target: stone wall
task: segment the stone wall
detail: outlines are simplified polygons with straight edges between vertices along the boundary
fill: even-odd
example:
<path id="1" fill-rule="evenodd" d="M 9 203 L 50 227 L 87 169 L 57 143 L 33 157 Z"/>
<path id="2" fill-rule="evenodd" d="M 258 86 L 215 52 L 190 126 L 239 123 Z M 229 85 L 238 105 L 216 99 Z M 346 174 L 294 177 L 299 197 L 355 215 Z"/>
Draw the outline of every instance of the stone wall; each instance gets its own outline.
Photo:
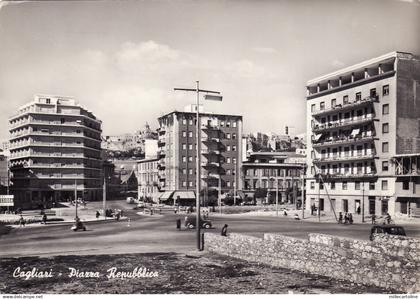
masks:
<path id="1" fill-rule="evenodd" d="M 310 234 L 308 240 L 299 239 L 275 234 L 266 234 L 261 238 L 237 234 L 230 234 L 227 238 L 211 233 L 205 233 L 205 248 L 210 251 L 225 255 L 274 266 L 297 270 L 307 273 L 322 275 L 368 285 L 373 285 L 396 291 L 412 293 L 420 291 L 420 240 L 406 237 L 384 236 L 375 236 L 374 241 L 355 240 L 320 234 Z"/>

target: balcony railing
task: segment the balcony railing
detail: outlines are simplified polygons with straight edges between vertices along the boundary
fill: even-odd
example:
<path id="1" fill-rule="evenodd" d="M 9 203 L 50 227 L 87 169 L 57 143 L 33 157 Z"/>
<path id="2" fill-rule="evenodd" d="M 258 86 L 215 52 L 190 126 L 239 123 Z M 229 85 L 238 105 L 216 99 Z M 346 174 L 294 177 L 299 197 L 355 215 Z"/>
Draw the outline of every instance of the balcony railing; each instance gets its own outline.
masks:
<path id="1" fill-rule="evenodd" d="M 358 100 L 354 102 L 350 102 L 346 104 L 339 104 L 329 109 L 319 110 L 312 112 L 312 116 L 319 116 L 328 114 L 341 112 L 346 110 L 350 110 L 362 106 L 373 103 L 378 101 L 378 96 L 371 96 Z"/>
<path id="2" fill-rule="evenodd" d="M 312 127 L 313 132 L 318 133 L 324 131 L 336 129 L 341 128 L 348 126 L 359 125 L 365 123 L 370 122 L 374 120 L 374 116 L 372 115 L 365 115 L 367 116 L 355 117 L 356 118 L 346 120 L 331 122 L 324 124 L 316 125 Z"/>
<path id="3" fill-rule="evenodd" d="M 352 173 L 348 172 L 350 173 L 321 173 L 314 176 L 317 178 L 322 176 L 322 180 L 326 181 L 333 180 L 337 180 L 356 179 L 365 179 L 378 177 L 376 172 L 364 173 L 365 172 Z"/>
<path id="4" fill-rule="evenodd" d="M 312 146 L 315 147 L 321 147 L 326 146 L 337 145 L 352 144 L 358 142 L 367 142 L 372 141 L 374 140 L 374 136 L 356 136 L 354 137 L 350 136 L 348 137 L 340 137 L 332 138 L 324 140 L 318 142 L 312 141 Z"/>
<path id="5" fill-rule="evenodd" d="M 372 153 L 370 154 L 365 154 L 345 155 L 340 155 L 325 157 L 317 158 L 313 159 L 314 164 L 315 163 L 319 163 L 338 162 L 346 161 L 365 160 L 374 159 L 376 154 Z"/>

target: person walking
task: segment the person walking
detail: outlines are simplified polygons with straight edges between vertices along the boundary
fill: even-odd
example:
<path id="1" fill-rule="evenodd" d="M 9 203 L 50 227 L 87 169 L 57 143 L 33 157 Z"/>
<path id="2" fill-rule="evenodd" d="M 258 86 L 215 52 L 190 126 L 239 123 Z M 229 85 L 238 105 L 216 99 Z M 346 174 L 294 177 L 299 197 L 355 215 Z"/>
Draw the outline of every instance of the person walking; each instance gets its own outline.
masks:
<path id="1" fill-rule="evenodd" d="M 345 211 L 344 218 L 344 224 L 348 224 L 349 220 L 347 211 L 346 213 Z"/>
<path id="2" fill-rule="evenodd" d="M 339 212 L 339 214 L 338 223 L 341 224 L 343 223 L 343 216 L 342 212 Z"/>
<path id="3" fill-rule="evenodd" d="M 23 226 L 24 227 L 25 226 L 25 222 L 26 222 L 22 215 L 20 215 L 19 223 L 21 228 Z"/>
<path id="4" fill-rule="evenodd" d="M 373 213 L 371 217 L 372 221 L 372 224 L 376 224 L 376 215 L 374 214 Z"/>
<path id="5" fill-rule="evenodd" d="M 99 211 L 96 211 L 96 219 L 98 219 L 100 215 Z"/>
<path id="6" fill-rule="evenodd" d="M 228 226 L 229 225 L 225 224 L 222 229 L 221 234 L 221 236 L 227 236 L 227 230 Z"/>
<path id="7" fill-rule="evenodd" d="M 47 220 L 47 216 L 46 213 L 44 213 L 42 218 L 42 222 L 40 223 L 46 224 Z"/>
<path id="8" fill-rule="evenodd" d="M 179 230 L 181 230 L 181 219 L 178 218 L 176 221 L 176 228 Z"/>
<path id="9" fill-rule="evenodd" d="M 356 211 L 359 216 L 361 212 L 361 207 L 359 206 L 358 206 Z"/>
<path id="10" fill-rule="evenodd" d="M 349 212 L 348 217 L 349 224 L 353 224 L 353 220 L 351 212 L 350 214 Z"/>

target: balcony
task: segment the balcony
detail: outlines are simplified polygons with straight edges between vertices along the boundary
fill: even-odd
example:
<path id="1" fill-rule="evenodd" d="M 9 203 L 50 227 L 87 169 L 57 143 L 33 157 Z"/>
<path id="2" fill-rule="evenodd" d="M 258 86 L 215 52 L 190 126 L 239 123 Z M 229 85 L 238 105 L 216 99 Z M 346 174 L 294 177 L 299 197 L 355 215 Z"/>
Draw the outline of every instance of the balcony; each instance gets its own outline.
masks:
<path id="1" fill-rule="evenodd" d="M 371 122 L 375 119 L 373 115 L 365 115 L 367 116 L 354 117 L 356 118 L 341 121 L 331 122 L 327 124 L 322 124 L 313 126 L 312 131 L 315 133 L 319 133 L 331 130 L 341 129 L 347 127 L 355 126 L 356 125 L 360 125 Z"/>
<path id="2" fill-rule="evenodd" d="M 220 130 L 220 127 L 212 125 L 206 124 L 202 124 L 201 127 L 202 130 L 205 131 L 216 131 Z"/>
<path id="3" fill-rule="evenodd" d="M 160 147 L 165 145 L 166 143 L 166 138 L 162 137 L 161 136 L 158 140 L 158 146 Z"/>
<path id="4" fill-rule="evenodd" d="M 202 138 L 202 142 L 208 144 L 214 144 L 219 143 L 221 142 L 220 138 L 216 137 L 205 137 L 207 138 Z"/>
<path id="5" fill-rule="evenodd" d="M 162 149 L 158 151 L 158 155 L 161 157 L 167 156 L 166 155 L 166 151 Z"/>
<path id="6" fill-rule="evenodd" d="M 316 117 L 330 114 L 335 113 L 344 112 L 342 111 L 350 110 L 368 105 L 378 101 L 378 96 L 370 96 L 359 100 L 354 101 L 356 102 L 350 102 L 346 104 L 341 105 L 343 104 L 336 105 L 336 106 L 329 109 L 319 110 L 312 112 L 312 116 Z"/>
<path id="7" fill-rule="evenodd" d="M 323 173 L 315 175 L 316 179 L 317 178 L 321 177 L 323 181 L 343 180 L 347 180 L 358 179 L 356 180 L 365 179 L 375 179 L 378 175 L 374 172 L 367 173 L 359 172 L 357 173 Z"/>
<path id="8" fill-rule="evenodd" d="M 164 161 L 159 161 L 157 165 L 158 170 L 162 170 L 166 168 L 166 165 Z"/>
<path id="9" fill-rule="evenodd" d="M 219 155 L 222 153 L 218 150 L 210 149 L 202 149 L 201 151 L 202 155 L 208 155 L 206 156 L 215 155 Z"/>
<path id="10" fill-rule="evenodd" d="M 208 161 L 206 162 L 202 162 L 201 165 L 202 167 L 209 168 L 216 168 L 220 167 L 220 162 L 212 161 Z"/>
<path id="11" fill-rule="evenodd" d="M 315 142 L 313 139 L 312 144 L 313 148 L 330 147 L 328 146 L 342 145 L 353 144 L 357 143 L 372 142 L 375 140 L 374 136 L 370 136 L 364 135 L 366 136 L 358 136 L 352 137 L 354 136 L 340 137 L 331 137 L 327 139 L 313 143 Z"/>
<path id="12" fill-rule="evenodd" d="M 164 135 L 166 132 L 166 127 L 161 127 L 157 129 L 159 135 Z"/>
<path id="13" fill-rule="evenodd" d="M 327 163 L 336 162 L 355 161 L 360 161 L 373 159 L 375 158 L 375 154 L 357 154 L 353 155 L 338 155 L 326 157 L 317 158 L 313 159 L 313 163 L 316 164 Z"/>

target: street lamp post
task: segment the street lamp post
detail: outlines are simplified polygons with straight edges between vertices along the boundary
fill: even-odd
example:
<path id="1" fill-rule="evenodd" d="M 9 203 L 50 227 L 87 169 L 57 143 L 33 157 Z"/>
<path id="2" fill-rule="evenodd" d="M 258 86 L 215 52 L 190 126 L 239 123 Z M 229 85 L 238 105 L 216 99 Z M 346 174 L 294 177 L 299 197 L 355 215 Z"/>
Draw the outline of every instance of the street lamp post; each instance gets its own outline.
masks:
<path id="1" fill-rule="evenodd" d="M 78 205 L 77 190 L 77 180 L 76 178 L 74 183 L 75 183 L 74 193 L 75 201 L 75 218 L 77 221 L 78 215 Z"/>
<path id="2" fill-rule="evenodd" d="M 364 216 L 364 205 L 365 207 L 364 200 L 365 184 L 366 183 L 362 182 L 362 210 L 361 208 L 362 212 L 362 223 L 366 222 L 365 221 Z"/>
<path id="3" fill-rule="evenodd" d="M 202 250 L 201 245 L 201 238 L 200 215 L 200 176 L 201 164 L 200 141 L 200 115 L 199 110 L 200 92 L 217 94 L 221 93 L 216 91 L 202 90 L 199 87 L 199 81 L 196 81 L 196 88 L 194 89 L 178 88 L 174 88 L 175 91 L 189 91 L 196 92 L 196 206 L 197 214 L 196 219 L 197 241 L 197 248 L 199 251 Z"/>

